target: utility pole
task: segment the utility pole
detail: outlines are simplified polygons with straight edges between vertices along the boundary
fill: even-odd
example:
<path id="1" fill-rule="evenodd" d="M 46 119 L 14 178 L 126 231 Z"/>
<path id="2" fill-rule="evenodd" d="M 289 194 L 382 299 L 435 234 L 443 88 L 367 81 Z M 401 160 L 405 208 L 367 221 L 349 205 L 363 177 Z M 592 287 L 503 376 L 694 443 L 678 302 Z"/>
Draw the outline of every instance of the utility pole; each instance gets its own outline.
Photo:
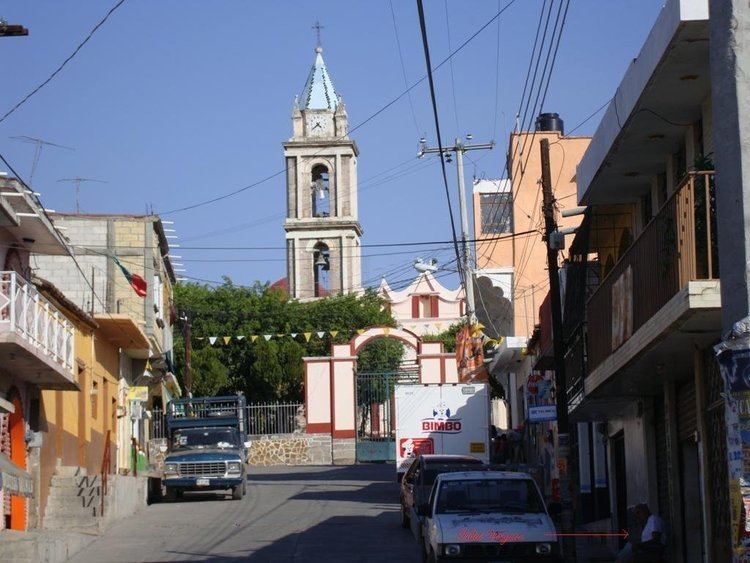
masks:
<path id="1" fill-rule="evenodd" d="M 184 323 L 185 353 L 185 373 L 184 382 L 185 388 L 184 392 L 185 396 L 191 396 L 192 388 L 191 359 L 191 330 L 190 319 L 187 313 L 183 313 L 182 319 Z"/>
<path id="2" fill-rule="evenodd" d="M 467 309 L 467 317 L 470 325 L 476 322 L 476 314 L 473 285 L 473 263 L 469 242 L 469 228 L 465 189 L 463 157 L 465 152 L 476 150 L 490 150 L 494 148 L 495 142 L 479 144 L 465 144 L 461 138 L 456 138 L 454 146 L 448 147 L 443 147 L 442 152 L 447 158 L 447 162 L 451 162 L 450 153 L 456 153 L 459 197 L 459 202 L 461 221 L 462 267 L 465 274 L 465 286 Z M 427 154 L 440 154 L 440 147 L 430 148 L 426 146 L 426 141 L 423 137 L 420 141 L 419 158 Z M 471 140 L 472 136 L 468 134 L 467 140 Z"/>
<path id="3" fill-rule="evenodd" d="M 545 238 L 547 246 L 547 257 L 550 288 L 556 392 L 556 407 L 558 438 L 558 467 L 562 509 L 561 516 L 562 534 L 573 533 L 573 518 L 570 485 L 570 441 L 567 398 L 567 386 L 565 369 L 562 315 L 558 269 L 558 251 L 553 243 L 552 236 L 557 230 L 554 208 L 555 200 L 552 189 L 550 166 L 549 139 L 542 139 L 540 143 L 541 151 L 542 181 L 543 203 L 542 208 L 545 224 Z M 565 534 L 563 538 L 565 557 L 566 561 L 575 561 L 575 538 Z"/>
<path id="4" fill-rule="evenodd" d="M 82 182 L 87 182 L 108 183 L 105 181 L 96 179 L 88 178 L 74 177 L 76 178 L 69 178 L 59 179 L 58 182 L 62 182 L 71 183 L 75 184 L 75 209 L 76 213 L 80 213 L 80 186 Z"/>

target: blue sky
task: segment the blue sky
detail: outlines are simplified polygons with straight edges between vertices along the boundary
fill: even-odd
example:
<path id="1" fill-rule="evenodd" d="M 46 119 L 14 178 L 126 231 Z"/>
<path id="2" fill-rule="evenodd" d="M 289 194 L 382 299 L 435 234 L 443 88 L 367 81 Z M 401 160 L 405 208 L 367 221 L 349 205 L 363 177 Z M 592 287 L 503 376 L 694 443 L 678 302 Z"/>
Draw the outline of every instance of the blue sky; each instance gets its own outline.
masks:
<path id="1" fill-rule="evenodd" d="M 0 149 L 22 175 L 29 176 L 34 146 L 10 140 L 10 136 L 27 135 L 74 147 L 75 151 L 44 149 L 33 183 L 49 209 L 73 211 L 75 189 L 57 179 L 79 176 L 108 181 L 82 185 L 82 212 L 143 213 L 150 204 L 158 212 L 181 207 L 241 188 L 283 168 L 281 143 L 291 135 L 290 113 L 294 96 L 301 91 L 314 56 L 315 37 L 311 27 L 317 19 L 323 24 L 324 57 L 337 90 L 343 95 L 352 125 L 358 124 L 405 89 L 388 0 L 247 1 L 233 0 L 127 0 L 61 74 L 0 126 Z M 419 134 L 435 140 L 427 82 L 411 91 L 418 130 L 406 97 L 352 134 L 359 146 L 360 212 L 364 244 L 447 239 L 451 236 L 439 166 L 415 159 Z M 459 127 L 453 109 L 450 67 L 445 65 L 435 74 L 443 141 L 471 132 L 478 142 L 496 137 L 499 146 L 475 165 L 467 161 L 467 187 L 472 173 L 494 178 L 501 172 L 507 138 L 520 98 L 542 0 L 519 0 L 500 18 L 499 117 L 495 125 L 495 97 L 497 25 L 490 26 L 453 59 Z M 636 56 L 660 8 L 657 0 L 573 0 L 544 110 L 559 112 L 569 130 L 611 97 L 630 60 Z M 4 82 L 0 95 L 1 114 L 45 78 L 76 46 L 115 1 L 19 0 L 4 2 L 1 17 L 29 28 L 28 38 L 0 38 Z M 222 202 L 169 216 L 184 246 L 283 246 L 284 178 L 279 177 Z M 189 276 L 217 280 L 226 274 L 238 283 L 275 280 L 286 275 L 282 250 L 232 251 L 179 249 Z M 425 68 L 415 1 L 393 0 L 407 74 L 411 83 L 422 76 Z M 390 281 L 403 281 L 413 273 L 407 266 L 417 256 L 450 260 L 450 250 L 387 255 L 390 249 L 364 249 L 363 280 L 376 284 L 381 273 L 391 272 Z M 496 0 L 447 0 L 453 49 L 497 12 Z M 449 53 L 445 0 L 425 0 L 433 62 L 441 60 Z M 598 116 L 575 134 L 593 134 Z M 455 196 L 453 164 L 448 171 Z M 447 276 L 448 286 L 458 282 Z"/>

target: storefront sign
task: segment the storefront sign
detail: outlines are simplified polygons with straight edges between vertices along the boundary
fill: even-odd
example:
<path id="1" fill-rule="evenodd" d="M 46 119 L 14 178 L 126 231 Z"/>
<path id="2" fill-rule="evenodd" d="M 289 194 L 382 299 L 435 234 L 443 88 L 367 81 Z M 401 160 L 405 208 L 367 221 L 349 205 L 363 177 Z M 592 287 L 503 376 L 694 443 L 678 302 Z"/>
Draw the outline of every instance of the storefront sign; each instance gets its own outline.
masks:
<path id="1" fill-rule="evenodd" d="M 133 401 L 148 402 L 148 387 L 144 386 L 136 386 L 128 388 L 128 394 L 127 396 L 129 401 Z"/>
<path id="2" fill-rule="evenodd" d="M 557 417 L 556 405 L 544 405 L 542 406 L 528 406 L 528 421 L 534 423 L 554 421 Z"/>

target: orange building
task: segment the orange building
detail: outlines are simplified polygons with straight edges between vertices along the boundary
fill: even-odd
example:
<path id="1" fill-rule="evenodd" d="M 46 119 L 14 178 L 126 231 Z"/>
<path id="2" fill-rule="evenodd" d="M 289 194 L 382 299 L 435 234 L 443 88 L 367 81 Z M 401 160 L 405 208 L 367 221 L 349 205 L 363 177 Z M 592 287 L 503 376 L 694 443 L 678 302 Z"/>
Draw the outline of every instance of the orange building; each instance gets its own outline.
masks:
<path id="1" fill-rule="evenodd" d="M 487 333 L 495 338 L 503 336 L 503 341 L 491 364 L 492 373 L 508 390 L 506 397 L 509 402 L 510 426 L 516 426 L 525 420 L 522 387 L 530 369 L 524 353 L 529 339 L 539 321 L 539 308 L 549 288 L 546 247 L 542 237 L 544 222 L 542 214 L 541 165 L 540 141 L 547 138 L 550 143 L 550 161 L 552 185 L 557 205 L 557 220 L 560 228 L 578 226 L 581 216 L 563 218 L 560 211 L 577 206 L 576 168 L 589 144 L 590 137 L 564 136 L 563 121 L 556 114 L 540 114 L 534 131 L 514 132 L 510 136 L 507 154 L 507 178 L 496 180 L 475 180 L 473 191 L 476 267 L 475 295 L 477 314 Z"/>

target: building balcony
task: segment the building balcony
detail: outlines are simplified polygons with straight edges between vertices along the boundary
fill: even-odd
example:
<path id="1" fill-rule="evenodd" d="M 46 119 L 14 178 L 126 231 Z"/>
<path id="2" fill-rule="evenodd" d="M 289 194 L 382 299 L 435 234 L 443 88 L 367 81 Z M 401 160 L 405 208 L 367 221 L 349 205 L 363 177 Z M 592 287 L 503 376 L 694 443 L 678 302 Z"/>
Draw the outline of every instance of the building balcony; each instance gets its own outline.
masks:
<path id="1" fill-rule="evenodd" d="M 73 374 L 74 352 L 74 327 L 64 314 L 38 292 L 35 286 L 13 271 L 0 272 L 0 365 L 9 374 L 45 389 L 77 390 Z"/>
<path id="2" fill-rule="evenodd" d="M 607 274 L 586 304 L 586 364 L 584 381 L 578 381 L 572 373 L 570 387 L 577 390 L 577 399 L 570 404 L 571 409 L 583 404 L 585 399 L 641 396 L 656 393 L 663 382 L 657 373 L 674 378 L 690 370 L 693 348 L 710 344 L 720 333 L 720 306 L 719 270 L 716 233 L 714 172 L 689 172 L 672 195 Z"/>

